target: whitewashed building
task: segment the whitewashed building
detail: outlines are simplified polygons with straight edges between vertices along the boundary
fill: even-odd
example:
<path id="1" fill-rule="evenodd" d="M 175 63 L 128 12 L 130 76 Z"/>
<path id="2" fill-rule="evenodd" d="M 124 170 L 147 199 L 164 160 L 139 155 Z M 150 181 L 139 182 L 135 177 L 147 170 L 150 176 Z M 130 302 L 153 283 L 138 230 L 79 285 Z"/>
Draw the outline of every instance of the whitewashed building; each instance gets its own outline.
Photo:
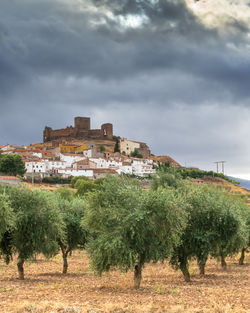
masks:
<path id="1" fill-rule="evenodd" d="M 26 161 L 25 160 L 25 164 L 26 172 L 29 173 L 33 173 L 31 172 L 38 173 L 42 173 L 57 172 L 57 169 L 66 168 L 66 162 L 62 161 L 49 160 L 45 160 L 41 159 L 42 160 Z"/>
<path id="2" fill-rule="evenodd" d="M 57 173 L 63 176 L 63 177 L 78 176 L 83 176 L 91 178 L 95 175 L 94 174 L 93 169 L 78 170 L 71 168 L 65 168 L 63 169 L 58 169 Z"/>
<path id="3" fill-rule="evenodd" d="M 86 159 L 86 157 L 85 156 L 81 156 L 73 154 L 64 154 L 60 153 L 60 160 L 65 162 L 67 168 L 68 167 L 72 167 L 73 163 L 77 162 L 78 161 Z"/>
<path id="4" fill-rule="evenodd" d="M 122 167 L 122 160 L 120 160 L 118 161 L 112 158 L 107 159 L 101 158 L 90 158 L 91 161 L 96 163 L 97 164 L 97 168 L 99 169 L 103 168 L 104 169 L 114 169 Z"/>

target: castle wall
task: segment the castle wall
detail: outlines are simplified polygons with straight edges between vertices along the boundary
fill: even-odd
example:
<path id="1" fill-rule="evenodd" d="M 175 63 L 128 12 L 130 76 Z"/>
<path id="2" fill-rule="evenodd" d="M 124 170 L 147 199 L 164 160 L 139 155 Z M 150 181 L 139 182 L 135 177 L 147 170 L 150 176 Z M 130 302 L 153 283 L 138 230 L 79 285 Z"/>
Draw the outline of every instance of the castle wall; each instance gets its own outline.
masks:
<path id="1" fill-rule="evenodd" d="M 47 134 L 45 142 L 47 141 L 54 140 L 61 138 L 68 137 L 72 137 L 74 130 L 72 126 L 64 129 L 52 130 L 51 128 L 47 133 Z M 44 136 L 45 138 L 45 135 Z"/>
<path id="2" fill-rule="evenodd" d="M 88 136 L 90 138 L 95 138 L 99 139 L 103 138 L 102 133 L 100 129 L 93 129 L 95 130 L 91 130 L 87 133 L 89 133 Z"/>
<path id="3" fill-rule="evenodd" d="M 98 139 L 108 139 L 112 140 L 113 138 L 113 125 L 109 123 L 101 125 L 101 129 L 90 129 L 90 118 L 88 117 L 75 117 L 74 122 L 75 120 L 75 127 L 71 126 L 63 129 L 53 130 L 53 129 L 49 127 L 45 127 L 43 135 L 44 142 L 47 142 L 53 140 L 70 137 L 71 138 L 81 139 L 85 138 Z"/>
<path id="4" fill-rule="evenodd" d="M 74 121 L 74 125 L 76 129 L 81 130 L 79 129 L 83 130 L 87 130 L 87 131 L 91 129 L 90 126 L 90 118 L 88 117 L 75 117 Z"/>

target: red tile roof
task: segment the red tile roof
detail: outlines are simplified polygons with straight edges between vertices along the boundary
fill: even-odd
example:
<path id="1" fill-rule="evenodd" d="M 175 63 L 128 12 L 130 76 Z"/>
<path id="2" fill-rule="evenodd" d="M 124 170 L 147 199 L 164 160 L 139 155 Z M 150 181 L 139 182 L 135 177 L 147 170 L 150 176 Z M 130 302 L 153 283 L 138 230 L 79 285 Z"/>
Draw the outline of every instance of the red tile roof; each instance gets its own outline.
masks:
<path id="1" fill-rule="evenodd" d="M 0 176 L 0 179 L 7 180 L 18 180 L 20 179 L 14 176 Z"/>

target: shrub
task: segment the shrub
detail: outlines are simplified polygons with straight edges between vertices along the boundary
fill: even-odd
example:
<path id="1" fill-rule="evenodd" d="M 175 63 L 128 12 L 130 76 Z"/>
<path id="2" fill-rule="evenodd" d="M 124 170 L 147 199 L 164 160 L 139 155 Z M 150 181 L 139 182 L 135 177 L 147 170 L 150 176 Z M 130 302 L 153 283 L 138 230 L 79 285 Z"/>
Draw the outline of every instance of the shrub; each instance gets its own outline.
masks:
<path id="1" fill-rule="evenodd" d="M 56 184 L 70 184 L 71 180 L 71 177 L 67 178 L 64 178 L 60 176 L 52 176 L 50 177 L 44 177 L 42 180 L 43 183 Z"/>

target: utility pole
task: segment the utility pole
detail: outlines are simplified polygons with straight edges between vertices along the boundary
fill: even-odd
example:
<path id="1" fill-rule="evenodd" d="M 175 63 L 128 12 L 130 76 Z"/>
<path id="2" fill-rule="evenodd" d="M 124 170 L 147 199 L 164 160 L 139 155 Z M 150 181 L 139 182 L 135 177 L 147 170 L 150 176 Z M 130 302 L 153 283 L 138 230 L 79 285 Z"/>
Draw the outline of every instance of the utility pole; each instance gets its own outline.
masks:
<path id="1" fill-rule="evenodd" d="M 219 162 L 218 161 L 213 163 L 216 163 L 216 171 L 218 174 L 218 166 Z"/>
<path id="2" fill-rule="evenodd" d="M 225 173 L 225 168 L 224 163 L 225 165 L 226 161 L 217 161 L 213 163 L 217 164 L 216 165 L 216 169 L 218 174 L 219 172 L 219 164 L 221 164 L 222 172 L 224 175 Z"/>
<path id="3" fill-rule="evenodd" d="M 34 175 L 33 164 L 33 160 L 32 163 L 32 191 L 34 187 Z"/>
<path id="4" fill-rule="evenodd" d="M 224 163 L 225 165 L 226 161 L 221 161 L 222 167 L 222 173 L 225 174 L 224 169 Z"/>

